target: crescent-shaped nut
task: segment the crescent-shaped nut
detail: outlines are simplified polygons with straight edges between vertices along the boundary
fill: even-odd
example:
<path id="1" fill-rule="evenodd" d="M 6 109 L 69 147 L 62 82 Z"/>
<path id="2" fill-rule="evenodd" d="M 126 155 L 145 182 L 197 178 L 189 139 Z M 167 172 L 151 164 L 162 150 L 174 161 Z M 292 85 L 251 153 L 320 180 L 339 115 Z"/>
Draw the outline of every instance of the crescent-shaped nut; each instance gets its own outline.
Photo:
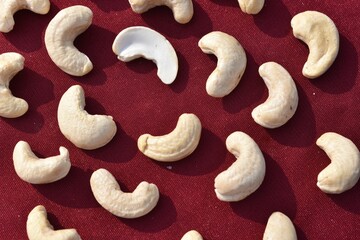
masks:
<path id="1" fill-rule="evenodd" d="M 192 0 L 129 0 L 130 5 L 132 9 L 135 13 L 141 14 L 157 6 L 166 6 L 170 8 L 172 10 L 174 18 L 178 23 L 184 24 L 188 23 L 191 19 L 193 15 L 193 7 Z"/>
<path id="2" fill-rule="evenodd" d="M 157 74 L 163 83 L 170 84 L 175 80 L 178 70 L 178 59 L 175 51 L 172 45 L 163 35 L 149 28 L 141 26 L 137 26 L 133 27 L 129 27 L 121 31 L 114 40 L 112 47 L 113 52 L 118 55 L 118 59 L 125 62 L 128 62 L 140 57 L 144 57 L 146 59 L 151 60 L 158 66 Z"/>
<path id="3" fill-rule="evenodd" d="M 21 179 L 27 182 L 34 184 L 42 184 L 54 182 L 63 178 L 67 175 L 71 167 L 68 150 L 64 147 L 59 148 L 60 155 L 50 157 L 42 159 L 37 157 L 32 151 L 28 143 L 24 141 L 19 141 L 15 146 L 13 153 L 13 157 L 14 167 L 17 174 Z"/>
<path id="4" fill-rule="evenodd" d="M 144 181 L 140 183 L 132 193 L 130 192 L 125 193 L 121 190 L 119 185 L 113 175 L 105 169 L 99 169 L 92 173 L 90 180 L 91 189 L 96 200 L 102 207 L 111 213 L 119 217 L 132 219 L 133 218 L 137 218 L 145 215 L 155 208 L 159 199 L 159 191 L 156 185 Z"/>
<path id="5" fill-rule="evenodd" d="M 60 10 L 57 14 L 50 22 L 45 32 L 45 45 L 48 53 L 53 62 L 63 71 L 74 76 L 82 76 L 92 71 L 93 65 L 89 58 L 75 47 L 73 43 L 76 37 L 85 31 L 92 23 L 93 13 L 88 7 L 77 5 Z"/>
<path id="6" fill-rule="evenodd" d="M 203 239 L 200 233 L 195 230 L 190 230 L 192 231 L 188 231 L 181 239 L 182 240 L 203 240 Z"/>
<path id="7" fill-rule="evenodd" d="M 81 240 L 80 236 L 75 229 L 70 229 L 54 230 L 53 226 L 49 222 L 47 218 L 47 213 L 45 207 L 41 205 L 38 205 L 29 213 L 26 224 L 27 234 L 29 240 Z"/>
<path id="8" fill-rule="evenodd" d="M 297 240 L 297 236 L 295 228 L 291 220 L 284 214 L 280 212 L 276 212 L 272 213 L 268 220 L 263 237 L 263 240 L 277 240 L 281 239 L 288 240 Z"/>
<path id="9" fill-rule="evenodd" d="M 28 104 L 25 100 L 13 96 L 9 88 L 10 82 L 15 75 L 24 68 L 24 62 L 25 60 L 23 56 L 17 53 L 11 52 L 0 54 L 0 116 L 7 118 L 16 118 L 21 116 L 27 112 L 28 108 Z"/>
<path id="10" fill-rule="evenodd" d="M 328 70 L 335 60 L 338 54 L 339 48 L 339 33 L 333 21 L 325 14 L 315 11 L 305 11 L 294 16 L 291 21 L 291 25 L 293 29 L 293 35 L 307 44 L 309 49 L 309 53 L 308 58 L 303 67 L 302 72 L 304 76 L 311 79 L 319 77 Z"/>
<path id="11" fill-rule="evenodd" d="M 117 129 L 116 125 L 111 116 L 101 115 L 90 115 L 84 110 L 85 102 L 84 89 L 79 85 L 74 85 L 67 90 L 63 95 L 59 103 L 57 114 L 60 130 L 64 136 L 76 146 L 83 149 L 90 150 L 99 148 L 109 143 L 116 133 Z"/>
<path id="12" fill-rule="evenodd" d="M 355 186 L 359 179 L 360 175 L 360 154 L 358 149 L 354 143 L 349 139 L 336 133 L 332 132 L 325 133 L 317 139 L 316 143 L 327 155 L 330 158 L 331 162 L 327 167 L 320 172 L 317 178 L 317 185 L 323 192 L 333 194 L 338 194 L 348 190 Z"/>
<path id="13" fill-rule="evenodd" d="M 218 31 L 214 31 L 207 34 L 200 39 L 198 45 L 204 53 L 210 54 L 214 54 L 218 60 L 216 69 L 212 72 L 208 79 L 206 83 L 206 90 L 209 95 L 213 97 L 223 97 L 229 94 L 238 84 L 246 68 L 247 60 L 245 52 L 243 48 L 237 40 L 232 36 L 223 32 Z"/>
<path id="14" fill-rule="evenodd" d="M 233 154 L 237 159 L 228 169 L 220 173 L 215 179 L 215 191 L 216 195 L 219 200 L 228 202 L 239 201 L 245 198 L 257 190 L 263 181 L 265 174 L 266 167 L 264 158 L 262 153 L 255 141 L 249 136 L 242 132 L 238 131 L 229 135 L 226 140 L 226 146 L 229 152 Z"/>
<path id="15" fill-rule="evenodd" d="M 152 159 L 163 162 L 172 162 L 180 160 L 186 157 L 192 153 L 196 148 L 200 140 L 201 132 L 202 127 L 199 119 L 196 115 L 192 114 L 184 113 L 179 118 L 175 129 L 171 132 L 165 135 L 161 136 L 153 136 L 149 134 L 144 134 L 139 137 L 137 142 L 138 148 L 143 154 Z"/>
<path id="16" fill-rule="evenodd" d="M 264 5 L 264 0 L 238 0 L 238 2 L 242 11 L 245 13 L 250 14 L 258 14 L 262 9 Z"/>
<path id="17" fill-rule="evenodd" d="M 255 108 L 252 112 L 252 116 L 256 123 L 264 127 L 269 128 L 275 128 L 279 127 L 283 125 L 294 115 L 298 105 L 298 95 L 296 86 L 292 78 L 285 68 L 278 64 L 274 62 L 268 62 L 263 64 L 259 68 L 259 74 L 263 79 L 268 89 L 269 93 L 268 97 L 266 101 Z"/>
<path id="18" fill-rule="evenodd" d="M 0 3 L 0 32 L 4 32 L 5 33 L 10 32 L 13 28 L 15 24 L 15 22 L 13 16 L 17 11 L 25 9 L 33 12 L 39 14 L 46 14 L 49 12 L 50 8 L 50 1 L 48 0 L 1 0 Z"/>

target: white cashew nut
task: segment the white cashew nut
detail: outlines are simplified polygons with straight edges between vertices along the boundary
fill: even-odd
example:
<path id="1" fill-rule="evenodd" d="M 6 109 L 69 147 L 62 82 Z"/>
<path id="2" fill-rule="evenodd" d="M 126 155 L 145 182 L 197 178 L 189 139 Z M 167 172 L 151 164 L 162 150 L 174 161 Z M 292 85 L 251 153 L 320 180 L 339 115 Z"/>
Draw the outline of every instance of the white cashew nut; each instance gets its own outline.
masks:
<path id="1" fill-rule="evenodd" d="M 25 60 L 23 56 L 17 53 L 11 52 L 0 54 L 0 116 L 7 118 L 14 118 L 19 117 L 26 113 L 28 109 L 28 104 L 25 100 L 13 96 L 9 88 L 10 82 L 15 75 L 24 68 L 24 60 Z"/>
<path id="2" fill-rule="evenodd" d="M 129 0 L 132 10 L 136 13 L 141 14 L 157 6 L 163 6 L 163 5 L 168 7 L 172 10 L 174 17 L 175 20 L 179 23 L 183 24 L 188 23 L 191 19 L 193 15 L 193 7 L 192 0 Z"/>
<path id="3" fill-rule="evenodd" d="M 295 228 L 291 220 L 284 214 L 280 212 L 276 212 L 272 213 L 268 220 L 263 237 L 263 240 L 277 240 L 281 239 L 288 240 L 297 240 L 297 236 Z"/>
<path id="4" fill-rule="evenodd" d="M 180 239 L 183 240 L 203 240 L 203 239 L 200 233 L 195 230 L 192 230 L 188 232 Z"/>
<path id="5" fill-rule="evenodd" d="M 180 115 L 177 124 L 174 130 L 166 135 L 160 136 L 153 136 L 149 134 L 144 134 L 139 137 L 137 142 L 139 150 L 145 155 L 155 160 L 163 162 L 172 162 L 180 160 L 188 156 L 195 150 L 198 145 L 200 139 L 202 126 L 200 120 L 196 115 L 192 114 L 185 114 Z"/>
<path id="6" fill-rule="evenodd" d="M 54 182 L 63 178 L 67 175 L 71 167 L 68 150 L 64 147 L 59 148 L 60 155 L 50 157 L 43 159 L 38 158 L 32 151 L 28 143 L 24 141 L 19 141 L 15 146 L 13 153 L 13 157 L 14 167 L 17 174 L 21 179 L 27 182 L 34 184 L 42 184 Z"/>
<path id="7" fill-rule="evenodd" d="M 156 185 L 144 181 L 140 183 L 132 193 L 126 193 L 121 190 L 119 185 L 113 175 L 105 169 L 98 169 L 91 175 L 90 181 L 91 189 L 96 200 L 104 209 L 117 216 L 123 218 L 137 218 L 147 214 L 156 206 L 159 199 L 159 191 Z"/>
<path id="8" fill-rule="evenodd" d="M 222 201 L 232 202 L 233 201 L 239 201 L 245 198 L 257 190 L 263 181 L 265 174 L 266 167 L 264 158 L 262 153 L 255 141 L 249 136 L 242 132 L 238 131 L 229 135 L 226 140 L 226 146 L 229 152 L 233 154 L 237 159 L 228 169 L 220 173 L 215 179 L 215 192 L 218 199 Z"/>
<path id="9" fill-rule="evenodd" d="M 331 163 L 324 169 L 320 172 L 317 178 L 317 185 L 323 192 L 333 194 L 337 194 L 341 193 L 350 189 L 358 182 L 360 175 L 360 154 L 358 149 L 354 143 L 349 139 L 336 133 L 332 132 L 326 132 L 315 143 L 322 149 L 323 149 L 330 159 Z"/>
<path id="10" fill-rule="evenodd" d="M 48 0 L 1 0 L 0 3 L 0 32 L 4 32 L 5 33 L 10 32 L 13 28 L 15 24 L 15 22 L 13 16 L 17 11 L 24 9 L 26 9 L 38 14 L 46 14 L 49 12 L 50 8 L 50 1 Z"/>
<path id="11" fill-rule="evenodd" d="M 237 40 L 232 36 L 223 32 L 218 31 L 214 31 L 207 34 L 201 38 L 198 44 L 201 49 L 204 53 L 210 54 L 214 54 L 218 59 L 217 65 L 216 69 L 212 72 L 208 79 L 206 83 L 206 90 L 209 95 L 215 97 L 223 97 L 229 94 L 238 84 L 246 68 L 247 60 L 245 52 L 243 48 Z"/>
<path id="12" fill-rule="evenodd" d="M 325 73 L 335 60 L 338 54 L 339 48 L 339 33 L 333 21 L 325 14 L 315 11 L 305 11 L 294 16 L 291 21 L 294 36 L 307 44 L 310 51 L 306 62 L 303 67 L 302 72 L 304 76 L 311 79 L 316 78 Z"/>
<path id="13" fill-rule="evenodd" d="M 175 80 L 178 70 L 178 59 L 175 50 L 169 41 L 161 34 L 149 28 L 141 26 L 136 26 L 134 27 L 128 27 L 120 32 L 115 39 L 112 46 L 113 52 L 117 55 L 119 60 L 126 62 L 128 62 L 140 57 L 144 57 L 145 59 L 152 60 L 156 64 L 158 69 L 157 74 L 163 83 L 170 84 Z"/>
<path id="14" fill-rule="evenodd" d="M 75 47 L 73 43 L 76 37 L 82 33 L 91 25 L 93 14 L 91 10 L 87 7 L 79 5 L 75 5 L 61 10 L 57 14 L 50 22 L 45 33 L 45 45 L 49 55 L 52 60 L 60 69 L 69 74 L 75 76 L 82 76 L 92 71 L 93 65 L 89 58 Z"/>
<path id="15" fill-rule="evenodd" d="M 256 123 L 264 127 L 269 128 L 275 128 L 279 127 L 283 125 L 294 115 L 298 105 L 298 95 L 295 83 L 289 73 L 280 65 L 274 62 L 268 62 L 263 64 L 259 68 L 259 74 L 263 79 L 269 91 L 269 95 L 266 101 L 255 108 L 252 112 L 252 116 Z"/>
<path id="16" fill-rule="evenodd" d="M 242 11 L 245 13 L 250 14 L 258 14 L 262 9 L 264 5 L 264 0 L 238 0 L 238 2 Z"/>
<path id="17" fill-rule="evenodd" d="M 50 223 L 47 218 L 47 213 L 45 207 L 41 205 L 38 205 L 29 213 L 26 224 L 27 234 L 29 240 L 81 240 L 80 236 L 75 229 L 70 229 L 54 230 L 53 226 Z"/>
<path id="18" fill-rule="evenodd" d="M 90 150 L 102 147 L 103 146 L 110 142 L 116 133 L 117 129 L 116 125 L 111 116 L 101 115 L 90 115 L 84 110 L 85 102 L 84 89 L 79 85 L 74 85 L 67 90 L 63 95 L 59 103 L 57 115 L 60 129 L 63 135 L 76 146 L 79 148 Z"/>

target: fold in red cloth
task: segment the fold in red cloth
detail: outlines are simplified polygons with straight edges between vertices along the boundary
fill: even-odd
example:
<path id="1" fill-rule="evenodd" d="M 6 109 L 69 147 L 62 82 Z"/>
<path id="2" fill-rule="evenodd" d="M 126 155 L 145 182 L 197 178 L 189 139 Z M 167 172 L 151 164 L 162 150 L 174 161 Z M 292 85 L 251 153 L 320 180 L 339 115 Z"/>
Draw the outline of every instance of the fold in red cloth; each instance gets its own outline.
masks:
<path id="1" fill-rule="evenodd" d="M 360 4 L 357 0 L 343 1 L 315 1 L 265 0 L 265 6 L 258 15 L 249 15 L 242 12 L 236 0 L 194 0 L 194 16 L 189 23 L 182 25 L 174 20 L 171 10 L 166 7 L 156 7 L 141 15 L 133 12 L 127 1 L 81 0 L 51 1 L 51 11 L 45 15 L 38 15 L 29 11 L 20 11 L 15 14 L 15 27 L 10 33 L 0 33 L 0 53 L 17 52 L 25 56 L 25 68 L 14 77 L 10 85 L 13 95 L 25 99 L 29 104 L 29 110 L 24 116 L 14 119 L 0 118 L 0 239 L 26 239 L 26 222 L 28 213 L 37 205 L 44 205 L 49 213 L 48 219 L 55 229 L 76 228 L 83 239 L 180 239 L 188 230 L 195 229 L 206 239 L 261 239 L 268 219 L 272 212 L 281 211 L 293 221 L 299 239 L 357 239 L 360 234 L 360 184 L 340 195 L 325 194 L 316 187 L 317 174 L 330 163 L 330 159 L 315 143 L 317 138 L 325 132 L 333 131 L 347 137 L 360 147 L 360 133 L 358 121 L 360 109 L 359 56 L 360 45 L 358 15 Z M 76 4 L 88 6 L 94 13 L 92 25 L 75 40 L 75 45 L 93 61 L 94 69 L 85 77 L 73 77 L 61 71 L 49 58 L 44 43 L 44 33 L 48 23 L 59 10 Z M 217 199 L 214 190 L 214 178 L 236 160 L 225 148 L 225 138 L 234 131 L 243 131 L 255 140 L 264 154 L 266 165 L 265 179 L 257 191 L 242 201 L 229 203 Z M 118 130 L 111 142 L 102 148 L 89 151 L 78 149 L 61 134 L 57 121 L 57 107 L 62 94 L 71 86 L 78 84 L 84 88 L 86 97 L 86 110 L 92 114 L 107 114 L 114 117 Z M 325 13 L 335 22 L 340 34 L 340 50 L 336 61 L 323 76 L 311 81 L 302 76 L 301 71 L 308 55 L 307 46 L 292 35 L 291 18 L 298 13 L 307 10 L 315 10 Z M 156 66 L 150 61 L 141 59 L 126 63 L 119 61 L 111 49 L 112 43 L 118 33 L 127 27 L 136 25 L 147 26 L 164 35 L 175 48 L 179 61 L 179 73 L 172 85 L 164 85 L 156 75 Z M 97 203 L 91 191 L 89 180 L 92 172 L 103 167 L 113 174 L 124 191 L 132 191 L 143 180 L 156 184 L 160 191 L 160 200 L 154 210 L 144 217 L 132 220 L 119 218 L 109 213 Z M 241 43 L 247 54 L 247 67 L 239 85 L 227 97 L 216 99 L 206 94 L 205 85 L 207 78 L 216 66 L 216 57 L 204 54 L 197 45 L 202 36 L 214 30 L 225 32 L 233 36 Z M 294 79 L 299 93 L 299 106 L 293 118 L 283 126 L 276 129 L 266 129 L 253 122 L 250 112 L 267 98 L 268 92 L 258 72 L 259 65 L 272 60 L 282 65 Z M 159 163 L 144 156 L 137 148 L 137 138 L 142 134 L 162 135 L 172 131 L 181 113 L 195 113 L 201 121 L 203 128 L 199 146 L 188 158 L 172 163 Z M 69 150 L 72 167 L 65 179 L 45 185 L 32 185 L 23 181 L 15 174 L 11 153 L 19 140 L 27 141 L 38 156 L 45 157 L 58 154 L 58 147 L 63 146 Z"/>

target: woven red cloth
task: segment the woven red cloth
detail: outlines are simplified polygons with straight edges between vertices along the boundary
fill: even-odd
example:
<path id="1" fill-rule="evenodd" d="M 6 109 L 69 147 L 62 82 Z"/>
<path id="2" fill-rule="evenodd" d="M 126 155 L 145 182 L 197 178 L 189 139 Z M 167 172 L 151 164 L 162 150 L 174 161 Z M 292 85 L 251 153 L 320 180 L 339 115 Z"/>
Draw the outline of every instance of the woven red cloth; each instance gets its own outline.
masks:
<path id="1" fill-rule="evenodd" d="M 318 137 L 331 130 L 351 139 L 360 148 L 359 116 L 360 112 L 359 53 L 360 49 L 359 14 L 360 2 L 356 0 L 338 1 L 314 0 L 265 0 L 265 6 L 258 15 L 248 15 L 242 12 L 236 0 L 194 0 L 194 16 L 188 24 L 181 25 L 174 20 L 171 10 L 166 7 L 156 7 L 141 15 L 133 12 L 127 1 L 95 0 L 53 0 L 49 14 L 39 15 L 26 10 L 15 13 L 15 27 L 10 33 L 0 33 L 0 53 L 17 52 L 25 56 L 25 68 L 14 77 L 10 85 L 13 95 L 25 99 L 29 104 L 29 110 L 25 115 L 16 119 L 0 118 L 0 239 L 27 239 L 26 222 L 29 212 L 39 204 L 46 206 L 49 220 L 55 229 L 75 228 L 83 239 L 180 239 L 188 230 L 195 229 L 206 239 L 261 239 L 268 219 L 272 212 L 281 211 L 293 221 L 299 239 L 360 239 L 360 184 L 343 194 L 333 195 L 323 193 L 316 185 L 318 173 L 330 163 L 330 159 L 315 143 Z M 234 131 L 243 131 L 255 140 L 264 154 L 266 165 L 266 176 L 260 188 L 246 199 L 231 203 L 218 201 L 214 192 L 214 178 L 236 160 L 225 148 L 225 138 Z M 51 61 L 44 44 L 44 34 L 49 21 L 62 9 L 77 4 L 88 6 L 94 13 L 92 25 L 76 39 L 75 45 L 93 61 L 94 68 L 87 76 L 73 77 L 63 72 Z M 61 134 L 57 120 L 57 107 L 62 94 L 71 86 L 77 84 L 84 88 L 86 97 L 86 110 L 92 114 L 107 114 L 113 116 L 118 128 L 116 135 L 110 143 L 99 149 L 89 151 L 78 149 Z M 315 10 L 325 13 L 335 22 L 340 34 L 340 50 L 336 61 L 322 77 L 310 80 L 302 76 L 301 71 L 308 55 L 308 47 L 293 36 L 290 24 L 291 18 L 298 13 L 307 10 Z M 149 27 L 163 34 L 175 48 L 179 61 L 179 73 L 172 85 L 164 85 L 156 75 L 156 64 L 142 58 L 125 64 L 118 60 L 111 47 L 116 35 L 125 28 L 137 25 Z M 154 210 L 144 217 L 130 220 L 118 218 L 105 210 L 97 203 L 91 191 L 89 180 L 92 172 L 100 168 L 108 169 L 115 177 L 124 191 L 132 191 L 142 181 L 154 182 L 160 190 L 160 199 Z M 215 68 L 217 60 L 215 56 L 204 54 L 197 44 L 202 36 L 214 30 L 225 32 L 235 37 L 245 49 L 247 56 L 247 67 L 240 83 L 230 95 L 219 99 L 208 96 L 204 86 L 208 77 Z M 293 118 L 281 128 L 268 130 L 253 122 L 251 111 L 268 97 L 268 91 L 258 72 L 259 65 L 272 60 L 286 68 L 295 81 L 299 95 L 299 106 Z M 164 135 L 175 127 L 178 117 L 185 112 L 197 114 L 204 128 L 196 151 L 185 159 L 172 163 L 159 163 L 144 156 L 137 148 L 137 139 L 141 134 Z M 46 185 L 33 185 L 21 180 L 15 173 L 12 157 L 14 146 L 20 140 L 27 141 L 39 157 L 57 156 L 60 145 L 66 147 L 70 153 L 72 168 L 64 179 Z"/>

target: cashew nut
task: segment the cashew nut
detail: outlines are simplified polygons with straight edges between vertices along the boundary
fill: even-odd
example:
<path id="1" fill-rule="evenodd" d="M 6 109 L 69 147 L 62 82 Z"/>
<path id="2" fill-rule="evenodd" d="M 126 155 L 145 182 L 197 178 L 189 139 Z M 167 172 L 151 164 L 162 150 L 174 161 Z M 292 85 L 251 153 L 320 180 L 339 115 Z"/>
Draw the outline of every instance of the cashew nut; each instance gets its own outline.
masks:
<path id="1" fill-rule="evenodd" d="M 238 0 L 241 9 L 244 13 L 251 14 L 258 14 L 262 9 L 264 5 L 264 0 Z"/>
<path id="2" fill-rule="evenodd" d="M 156 205 L 159 199 L 159 192 L 157 186 L 154 184 L 149 183 L 145 181 L 141 182 L 132 193 L 126 193 L 121 190 L 119 185 L 114 177 L 110 172 L 105 169 L 98 169 L 91 175 L 90 181 L 91 189 L 95 198 L 100 205 L 108 211 L 113 214 L 119 217 L 126 218 L 137 218 L 145 215 L 151 211 Z"/>
<path id="3" fill-rule="evenodd" d="M 229 135 L 226 140 L 226 146 L 229 152 L 233 154 L 237 159 L 228 169 L 220 173 L 215 179 L 215 192 L 219 200 L 228 202 L 235 201 L 239 201 L 245 198 L 257 190 L 263 181 L 266 167 L 264 158 L 262 153 L 255 141 L 249 136 L 242 132 L 238 131 Z"/>
<path id="4" fill-rule="evenodd" d="M 175 80 L 178 70 L 178 59 L 175 50 L 171 44 L 163 35 L 149 28 L 141 26 L 136 26 L 134 27 L 129 27 L 121 31 L 114 40 L 112 47 L 114 53 L 118 55 L 118 59 L 125 62 L 128 62 L 140 57 L 151 60 L 156 64 L 158 69 L 157 74 L 163 83 L 170 84 Z"/>
<path id="5" fill-rule="evenodd" d="M 75 229 L 70 229 L 54 230 L 53 226 L 49 222 L 47 218 L 47 213 L 45 207 L 41 205 L 38 205 L 29 213 L 26 224 L 27 234 L 29 240 L 81 240 L 80 236 Z"/>
<path id="6" fill-rule="evenodd" d="M 280 65 L 274 62 L 268 62 L 263 64 L 259 68 L 259 74 L 263 79 L 269 91 L 269 95 L 266 101 L 255 108 L 252 112 L 252 116 L 256 123 L 264 127 L 269 128 L 275 128 L 279 127 L 283 125 L 294 115 L 298 105 L 298 95 L 295 83 L 289 73 Z"/>
<path id="7" fill-rule="evenodd" d="M 233 37 L 223 32 L 218 31 L 214 31 L 207 34 L 201 38 L 198 44 L 201 49 L 204 53 L 210 54 L 214 54 L 218 59 L 217 65 L 216 69 L 212 72 L 208 79 L 206 83 L 206 90 L 209 95 L 215 97 L 223 97 L 231 92 L 238 84 L 244 72 L 246 67 L 247 61 L 246 55 L 244 50 L 238 41 Z"/>
<path id="8" fill-rule="evenodd" d="M 102 147 L 108 143 L 113 138 L 116 133 L 117 129 L 116 125 L 111 116 L 101 115 L 90 115 L 84 110 L 85 102 L 84 89 L 79 85 L 74 85 L 67 90 L 63 95 L 59 103 L 57 115 L 60 129 L 63 135 L 76 146 L 79 148 L 90 150 Z"/>
<path id="9" fill-rule="evenodd" d="M 203 240 L 203 239 L 200 233 L 195 230 L 192 230 L 188 232 L 180 239 L 183 240 Z"/>
<path id="10" fill-rule="evenodd" d="M 280 239 L 289 240 L 297 240 L 297 236 L 295 228 L 291 220 L 284 214 L 280 212 L 276 212 L 272 213 L 268 220 L 263 237 L 263 240 L 276 240 Z"/>
<path id="11" fill-rule="evenodd" d="M 82 76 L 92 71 L 93 65 L 89 58 L 75 47 L 73 43 L 76 37 L 82 33 L 91 25 L 93 14 L 91 10 L 87 7 L 79 5 L 75 5 L 61 10 L 57 14 L 50 22 L 45 33 L 45 44 L 49 55 L 52 60 L 60 69 L 69 74 L 75 76 Z"/>
<path id="12" fill-rule="evenodd" d="M 41 184 L 50 183 L 61 179 L 65 177 L 68 173 L 71 167 L 68 150 L 64 147 L 59 147 L 60 155 L 50 157 L 43 159 L 39 159 L 32 151 L 28 143 L 24 141 L 19 141 L 15 146 L 13 153 L 13 157 L 14 167 L 17 174 L 21 179 L 27 182 L 34 184 Z"/>
<path id="13" fill-rule="evenodd" d="M 24 68 L 24 60 L 25 60 L 23 56 L 17 53 L 11 52 L 0 54 L 0 116 L 7 118 L 14 118 L 19 117 L 26 113 L 28 109 L 28 104 L 25 100 L 13 96 L 9 88 L 10 82 L 15 75 Z"/>
<path id="14" fill-rule="evenodd" d="M 327 167 L 320 172 L 317 178 L 317 185 L 323 192 L 332 194 L 336 194 L 341 193 L 352 188 L 358 181 L 360 176 L 360 154 L 358 149 L 354 143 L 349 139 L 336 133 L 332 132 L 327 132 L 322 135 L 316 142 L 319 147 L 324 150 L 328 157 L 330 158 L 331 162 Z"/>
<path id="15" fill-rule="evenodd" d="M 26 9 L 38 14 L 45 14 L 49 12 L 50 8 L 50 1 L 48 0 L 1 0 L 0 3 L 0 32 L 4 32 L 5 33 L 10 32 L 13 28 L 15 24 L 15 22 L 13 16 L 17 11 L 24 9 Z"/>
<path id="16" fill-rule="evenodd" d="M 185 113 L 180 116 L 178 120 L 177 124 L 174 130 L 166 135 L 160 136 L 153 136 L 149 134 L 144 134 L 139 137 L 137 142 L 138 148 L 141 152 L 150 158 L 158 161 L 165 162 L 172 162 L 180 160 L 188 156 L 195 150 L 198 145 L 200 139 L 202 126 L 200 121 L 198 117 L 193 114 L 189 114 Z"/>
<path id="17" fill-rule="evenodd" d="M 304 76 L 311 79 L 316 78 L 326 72 L 331 65 L 332 65 L 338 54 L 339 48 L 339 33 L 333 21 L 325 14 L 315 11 L 305 11 L 294 16 L 291 21 L 294 36 L 307 44 L 309 49 L 309 53 L 308 58 L 303 67 L 302 72 Z"/>
<path id="18" fill-rule="evenodd" d="M 192 0 L 129 0 L 132 10 L 136 13 L 141 14 L 157 6 L 163 6 L 163 5 L 168 7 L 172 10 L 175 20 L 179 23 L 183 24 L 188 23 L 191 19 L 193 15 L 193 7 Z"/>

